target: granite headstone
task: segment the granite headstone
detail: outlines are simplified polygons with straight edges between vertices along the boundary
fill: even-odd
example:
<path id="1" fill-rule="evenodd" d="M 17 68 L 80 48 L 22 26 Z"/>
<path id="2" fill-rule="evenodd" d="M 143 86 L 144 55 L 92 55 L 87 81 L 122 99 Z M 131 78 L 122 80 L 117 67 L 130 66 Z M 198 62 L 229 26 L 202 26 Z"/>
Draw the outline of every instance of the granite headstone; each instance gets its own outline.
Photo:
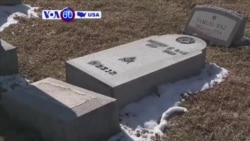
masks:
<path id="1" fill-rule="evenodd" d="M 240 14 L 234 11 L 226 9 L 219 7 L 208 5 L 197 5 L 192 11 L 191 15 L 183 31 L 183 34 L 186 34 L 196 36 L 203 39 L 208 42 L 216 45 L 229 47 L 230 46 L 241 39 L 244 35 L 245 26 L 246 24 L 247 18 Z"/>
<path id="2" fill-rule="evenodd" d="M 17 54 L 16 47 L 15 47 L 12 45 L 1 39 L 0 40 L 0 76 L 3 75 L 8 75 L 17 74 L 18 72 L 18 59 Z"/>
<path id="3" fill-rule="evenodd" d="M 206 49 L 206 42 L 198 38 L 187 35 L 179 35 L 175 34 L 171 35 L 153 36 L 116 47 L 70 60 L 66 62 L 66 81 L 71 84 L 95 91 L 102 94 L 118 99 L 119 109 L 127 104 L 138 100 L 148 94 L 156 92 L 157 86 L 164 83 L 171 82 L 198 74 L 205 63 Z"/>
<path id="4" fill-rule="evenodd" d="M 106 141 L 111 136 L 120 131 L 118 115 L 118 110 L 116 106 L 116 100 L 112 98 L 90 91 L 74 86 L 52 78 L 48 78 L 40 81 L 36 82 L 29 86 L 16 89 L 2 94 L 2 105 L 5 110 L 13 120 L 15 120 L 24 125 L 37 130 L 43 138 L 44 140 L 53 141 Z"/>

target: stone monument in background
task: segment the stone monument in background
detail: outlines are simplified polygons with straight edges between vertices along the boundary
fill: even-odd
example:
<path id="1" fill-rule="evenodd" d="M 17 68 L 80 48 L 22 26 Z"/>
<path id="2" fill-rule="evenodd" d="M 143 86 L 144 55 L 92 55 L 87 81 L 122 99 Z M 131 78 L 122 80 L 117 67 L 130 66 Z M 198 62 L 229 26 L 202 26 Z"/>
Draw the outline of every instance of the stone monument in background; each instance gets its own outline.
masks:
<path id="1" fill-rule="evenodd" d="M 186 34 L 198 37 L 208 42 L 208 43 L 220 46 L 224 46 L 228 47 L 233 46 L 237 46 L 248 45 L 248 42 L 246 37 L 244 37 L 244 32 L 247 20 L 247 17 L 238 13 L 235 11 L 219 7 L 208 5 L 197 5 L 192 11 L 191 15 L 183 31 L 184 34 Z"/>

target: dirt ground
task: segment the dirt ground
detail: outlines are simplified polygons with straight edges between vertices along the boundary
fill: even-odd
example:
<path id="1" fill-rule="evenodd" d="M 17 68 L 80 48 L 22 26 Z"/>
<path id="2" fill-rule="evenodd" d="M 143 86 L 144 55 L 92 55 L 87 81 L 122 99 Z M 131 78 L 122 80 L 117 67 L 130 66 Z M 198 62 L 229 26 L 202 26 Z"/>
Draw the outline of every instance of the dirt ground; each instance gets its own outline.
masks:
<path id="1" fill-rule="evenodd" d="M 246 16 L 250 19 L 250 1 L 246 0 L 163 0 L 104 0 L 100 1 L 96 0 L 64 0 L 59 2 L 58 0 L 24 0 L 24 2 L 44 9 L 60 9 L 69 6 L 77 10 L 101 10 L 103 16 L 101 20 L 77 20 L 72 23 L 64 23 L 60 21 L 44 21 L 40 18 L 36 19 L 27 19 L 19 18 L 21 24 L 13 25 L 0 34 L 2 38 L 17 47 L 19 60 L 20 73 L 32 81 L 36 81 L 48 77 L 53 77 L 61 80 L 65 80 L 65 62 L 71 58 L 79 57 L 91 53 L 109 48 L 132 41 L 153 35 L 157 35 L 173 33 L 180 33 L 193 7 L 197 4 L 211 4 L 231 9 L 239 12 Z M 209 47 L 207 54 L 207 62 L 212 62 L 224 67 L 230 71 L 230 76 L 225 82 L 211 89 L 191 97 L 182 104 L 189 109 L 189 113 L 172 120 L 173 127 L 166 131 L 169 141 L 206 141 L 210 140 L 219 141 L 250 141 L 250 55 L 250 50 L 245 47 L 239 48 L 231 48 Z M 41 140 L 37 134 L 21 127 L 10 121 L 6 115 L 0 109 L 0 141 L 36 141 Z M 250 20 L 248 21 L 245 35 L 250 36 Z"/>

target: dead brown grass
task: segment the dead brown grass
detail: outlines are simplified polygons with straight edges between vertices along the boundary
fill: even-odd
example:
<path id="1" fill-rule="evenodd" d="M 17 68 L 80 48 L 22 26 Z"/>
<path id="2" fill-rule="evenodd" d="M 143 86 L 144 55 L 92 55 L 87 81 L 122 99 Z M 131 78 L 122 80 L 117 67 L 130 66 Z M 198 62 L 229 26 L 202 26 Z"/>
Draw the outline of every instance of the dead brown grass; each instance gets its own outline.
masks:
<path id="1" fill-rule="evenodd" d="M 196 4 L 211 4 L 228 8 L 235 10 L 244 14 L 250 17 L 250 8 L 249 10 L 250 1 L 246 0 L 218 0 L 192 0 L 188 1 L 182 0 L 160 0 L 156 1 L 150 0 L 104 0 L 100 1 L 94 0 L 89 0 L 85 1 L 81 0 L 66 0 L 62 1 L 54 0 L 25 0 L 26 3 L 46 9 L 61 9 L 66 6 L 72 7 L 77 10 L 101 10 L 104 17 L 100 20 L 79 20 L 72 23 L 65 23 L 58 21 L 44 21 L 40 19 L 31 19 L 33 20 L 20 19 L 20 24 L 12 26 L 0 34 L 3 38 L 17 47 L 19 59 L 20 73 L 26 76 L 33 81 L 36 81 L 50 76 L 56 78 L 63 80 L 65 79 L 64 66 L 64 62 L 69 59 L 85 55 L 94 52 L 112 47 L 145 37 L 158 34 L 179 33 L 184 25 L 192 8 Z M 247 49 L 225 49 L 217 47 L 210 47 L 208 50 L 208 62 L 214 62 L 230 70 L 231 75 L 224 83 L 217 86 L 214 89 L 208 90 L 190 98 L 182 104 L 191 111 L 183 117 L 171 121 L 177 125 L 166 132 L 170 141 L 184 141 L 201 141 L 205 140 L 226 141 L 230 140 L 237 141 L 250 141 L 250 95 L 250 51 Z M 23 137 L 19 138 L 16 132 L 17 127 L 8 120 L 4 116 L 0 116 L 0 136 L 9 141 L 11 137 L 15 136 L 15 141 L 20 141 Z M 25 141 L 36 140 L 29 133 L 23 133 Z M 246 31 L 247 36 L 250 36 L 249 20 Z M 2 123 L 7 123 L 5 127 Z"/>
<path id="2" fill-rule="evenodd" d="M 196 95 L 187 100 L 183 105 L 188 108 L 190 112 L 186 115 L 173 121 L 174 124 L 177 124 L 172 129 L 168 131 L 167 135 L 169 140 L 173 141 L 186 140 L 208 141 L 212 140 L 217 141 L 250 141 L 250 118 L 249 120 L 250 114 L 249 105 L 250 95 L 250 76 L 249 71 L 250 65 L 249 60 L 250 54 L 249 50 L 245 50 L 210 48 L 208 53 L 208 57 L 210 61 L 215 62 L 220 65 L 225 67 L 230 70 L 230 77 L 223 83 L 219 85 L 214 88 Z"/>

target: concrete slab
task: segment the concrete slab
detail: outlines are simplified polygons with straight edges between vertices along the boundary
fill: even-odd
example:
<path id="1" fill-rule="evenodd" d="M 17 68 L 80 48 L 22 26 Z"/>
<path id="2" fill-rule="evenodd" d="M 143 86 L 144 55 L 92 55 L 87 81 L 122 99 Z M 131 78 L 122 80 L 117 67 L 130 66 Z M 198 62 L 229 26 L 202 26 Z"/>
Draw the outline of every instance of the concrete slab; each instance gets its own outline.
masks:
<path id="1" fill-rule="evenodd" d="M 158 85 L 168 82 L 171 82 L 198 74 L 205 63 L 206 45 L 205 41 L 195 37 L 187 35 L 177 35 L 173 35 L 153 36 L 116 47 L 67 61 L 66 64 L 66 81 L 74 85 L 78 86 L 118 99 L 119 108 L 120 108 L 127 104 L 138 100 L 148 94 L 155 92 Z"/>
<path id="2" fill-rule="evenodd" d="M 244 36 L 244 32 L 247 19 L 247 18 L 240 14 L 236 12 L 231 10 L 209 5 L 197 5 L 192 11 L 191 15 L 183 31 L 184 35 L 185 34 L 196 36 L 205 40 L 208 42 L 216 45 L 229 47 L 233 43 L 239 40 Z"/>
<path id="3" fill-rule="evenodd" d="M 66 83 L 52 78 L 48 78 L 43 80 L 36 82 L 29 86 L 5 93 L 2 96 L 2 103 L 3 107 L 12 118 L 27 126 L 29 125 L 40 132 L 42 137 L 46 140 L 61 141 L 106 141 L 111 136 L 120 131 L 118 116 L 118 112 L 115 99 L 98 94 Z"/>
<path id="4" fill-rule="evenodd" d="M 22 0 L 0 0 L 0 5 L 15 5 L 22 4 Z"/>
<path id="5" fill-rule="evenodd" d="M 0 76 L 3 75 L 8 75 L 17 74 L 18 72 L 18 59 L 17 54 L 16 47 L 15 47 L 12 45 L 1 39 L 0 40 Z"/>

